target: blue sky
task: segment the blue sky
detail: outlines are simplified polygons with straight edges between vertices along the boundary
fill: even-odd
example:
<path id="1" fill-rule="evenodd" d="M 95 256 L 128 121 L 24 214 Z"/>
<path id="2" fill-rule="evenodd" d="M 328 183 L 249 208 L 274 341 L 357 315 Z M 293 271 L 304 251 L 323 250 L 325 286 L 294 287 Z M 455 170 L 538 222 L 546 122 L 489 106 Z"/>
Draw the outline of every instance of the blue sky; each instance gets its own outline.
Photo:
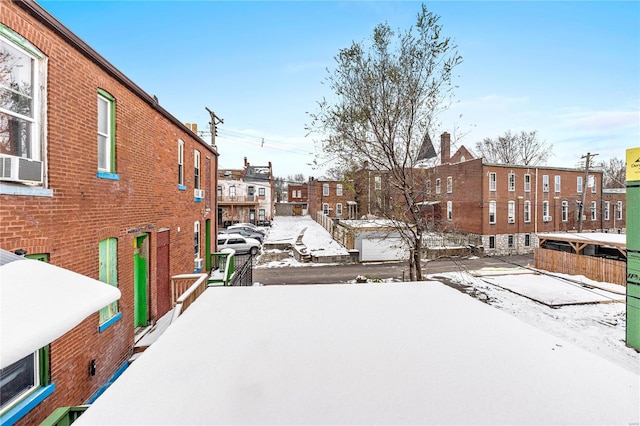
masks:
<path id="1" fill-rule="evenodd" d="M 164 1 L 42 1 L 42 6 L 148 93 L 156 95 L 161 105 L 183 122 L 194 122 L 204 131 L 209 120 L 206 106 L 224 119 L 217 137 L 221 168 L 241 168 L 245 155 L 251 164 L 262 165 L 271 160 L 276 175 L 285 177 L 295 173 L 318 177 L 325 171 L 311 169 L 314 145 L 304 128 L 309 119 L 306 112 L 315 110 L 317 101 L 332 95 L 327 86 L 322 84 L 338 50 L 368 38 L 377 24 L 387 21 L 393 29 L 412 26 L 422 3 L 410 1 L 386 2 Z M 458 137 L 454 147 L 463 144 L 472 150 L 477 141 L 509 131 L 537 130 L 540 137 L 555 146 L 549 165 L 573 168 L 587 151 L 600 154 L 596 159 L 624 158 L 626 148 L 640 146 L 640 2 L 458 1 L 424 3 L 441 18 L 444 33 L 454 39 L 465 62 L 457 68 L 455 102 L 442 119 L 442 129 Z"/>

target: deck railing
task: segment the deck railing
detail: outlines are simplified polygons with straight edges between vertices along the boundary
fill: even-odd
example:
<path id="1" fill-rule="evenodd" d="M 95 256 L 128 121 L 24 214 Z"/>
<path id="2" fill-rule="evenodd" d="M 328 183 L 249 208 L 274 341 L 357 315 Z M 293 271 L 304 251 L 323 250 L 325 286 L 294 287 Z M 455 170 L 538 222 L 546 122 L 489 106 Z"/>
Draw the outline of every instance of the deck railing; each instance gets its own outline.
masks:
<path id="1" fill-rule="evenodd" d="M 70 426 L 89 406 L 84 404 L 83 406 L 79 406 L 61 407 L 54 410 L 39 426 Z"/>
<path id="2" fill-rule="evenodd" d="M 194 302 L 207 288 L 207 274 L 183 274 L 171 277 L 171 282 L 172 300 L 174 308 L 172 319 L 172 322 Z"/>

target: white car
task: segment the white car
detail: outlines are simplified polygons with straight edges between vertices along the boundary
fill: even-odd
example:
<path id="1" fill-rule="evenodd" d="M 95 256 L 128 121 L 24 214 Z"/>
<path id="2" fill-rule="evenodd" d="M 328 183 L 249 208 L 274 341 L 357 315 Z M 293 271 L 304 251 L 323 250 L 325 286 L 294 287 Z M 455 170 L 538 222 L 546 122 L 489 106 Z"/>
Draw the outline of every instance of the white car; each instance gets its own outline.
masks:
<path id="1" fill-rule="evenodd" d="M 254 255 L 260 250 L 260 242 L 256 239 L 245 237 L 239 234 L 228 233 L 230 234 L 218 234 L 217 241 L 218 251 L 225 248 L 230 248 L 236 251 L 237 254 L 242 254 L 249 253 Z"/>

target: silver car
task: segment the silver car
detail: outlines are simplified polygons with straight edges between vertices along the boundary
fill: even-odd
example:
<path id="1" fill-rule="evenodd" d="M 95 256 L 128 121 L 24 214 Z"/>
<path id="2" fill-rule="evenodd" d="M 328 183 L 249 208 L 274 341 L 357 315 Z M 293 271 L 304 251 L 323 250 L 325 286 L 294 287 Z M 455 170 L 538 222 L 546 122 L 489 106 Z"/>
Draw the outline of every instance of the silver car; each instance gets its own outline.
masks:
<path id="1" fill-rule="evenodd" d="M 226 248 L 230 248 L 236 251 L 237 254 L 242 254 L 249 253 L 254 255 L 260 250 L 260 242 L 256 239 L 245 237 L 239 234 L 228 233 L 230 234 L 218 234 L 217 241 L 218 250 Z"/>

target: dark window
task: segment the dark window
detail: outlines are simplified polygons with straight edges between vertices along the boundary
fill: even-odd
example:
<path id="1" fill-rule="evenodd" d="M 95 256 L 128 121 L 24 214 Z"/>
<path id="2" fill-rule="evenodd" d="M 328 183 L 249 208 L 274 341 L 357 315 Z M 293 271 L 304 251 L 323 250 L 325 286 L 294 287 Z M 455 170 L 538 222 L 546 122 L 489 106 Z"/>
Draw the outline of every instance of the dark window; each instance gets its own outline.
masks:
<path id="1" fill-rule="evenodd" d="M 527 247 L 531 246 L 530 245 L 530 234 L 525 234 L 524 245 Z"/>
<path id="2" fill-rule="evenodd" d="M 489 248 L 491 249 L 495 249 L 495 236 L 490 236 L 489 239 Z"/>

